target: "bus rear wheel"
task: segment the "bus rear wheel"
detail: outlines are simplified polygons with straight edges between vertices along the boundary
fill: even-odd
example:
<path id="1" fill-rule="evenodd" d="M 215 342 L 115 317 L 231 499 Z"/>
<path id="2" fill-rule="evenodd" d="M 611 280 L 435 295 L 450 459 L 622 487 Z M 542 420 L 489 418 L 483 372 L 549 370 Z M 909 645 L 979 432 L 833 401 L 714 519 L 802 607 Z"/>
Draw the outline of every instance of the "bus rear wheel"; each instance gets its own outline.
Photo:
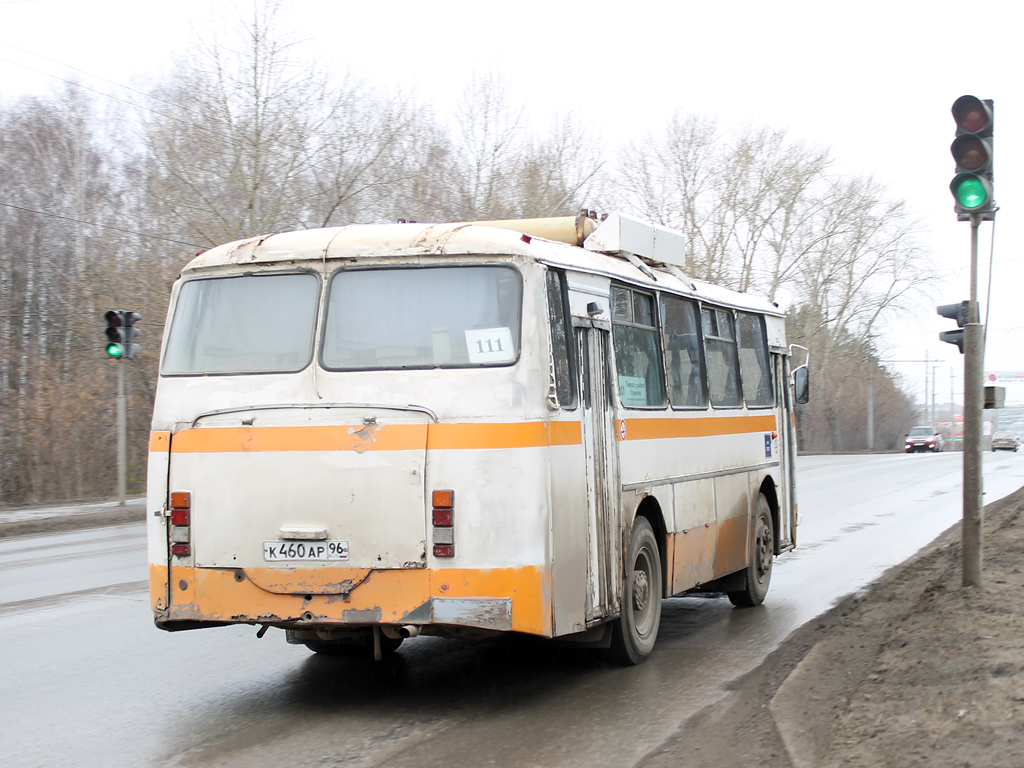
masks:
<path id="1" fill-rule="evenodd" d="M 774 554 L 774 526 L 770 506 L 764 494 L 759 494 L 755 516 L 751 530 L 750 555 L 750 562 L 744 573 L 745 586 L 743 590 L 726 593 L 733 605 L 739 607 L 754 607 L 762 604 L 768 591 L 771 576 Z"/>
<path id="2" fill-rule="evenodd" d="M 660 624 L 662 596 L 662 569 L 658 544 L 652 527 L 646 518 L 638 517 L 633 526 L 626 564 L 624 597 L 621 615 L 612 627 L 611 655 L 613 660 L 624 665 L 635 665 L 644 661 L 654 649 Z"/>

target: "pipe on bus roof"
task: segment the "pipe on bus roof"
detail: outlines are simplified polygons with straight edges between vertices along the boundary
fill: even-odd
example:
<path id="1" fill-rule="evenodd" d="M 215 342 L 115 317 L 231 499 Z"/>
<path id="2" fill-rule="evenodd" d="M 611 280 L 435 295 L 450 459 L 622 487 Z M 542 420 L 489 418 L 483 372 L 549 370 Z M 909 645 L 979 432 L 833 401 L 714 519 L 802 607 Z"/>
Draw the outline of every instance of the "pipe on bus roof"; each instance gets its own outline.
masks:
<path id="1" fill-rule="evenodd" d="M 498 228 L 516 231 L 531 236 L 582 247 L 585 239 L 600 225 L 600 221 L 584 213 L 575 216 L 464 222 L 468 224 Z"/>

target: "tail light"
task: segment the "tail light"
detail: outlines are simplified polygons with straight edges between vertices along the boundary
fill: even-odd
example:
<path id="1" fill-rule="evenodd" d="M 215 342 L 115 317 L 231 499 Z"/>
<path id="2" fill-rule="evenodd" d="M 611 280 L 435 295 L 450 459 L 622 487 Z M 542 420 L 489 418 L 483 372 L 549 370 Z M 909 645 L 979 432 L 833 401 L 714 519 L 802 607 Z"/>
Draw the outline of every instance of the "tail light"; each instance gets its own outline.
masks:
<path id="1" fill-rule="evenodd" d="M 190 527 L 191 505 L 189 492 L 178 491 L 171 493 L 170 514 L 171 529 L 169 534 L 171 543 L 170 550 L 172 556 L 181 557 L 191 556 Z"/>
<path id="2" fill-rule="evenodd" d="M 454 557 L 454 490 L 434 490 L 432 496 L 433 556 L 445 558 Z"/>

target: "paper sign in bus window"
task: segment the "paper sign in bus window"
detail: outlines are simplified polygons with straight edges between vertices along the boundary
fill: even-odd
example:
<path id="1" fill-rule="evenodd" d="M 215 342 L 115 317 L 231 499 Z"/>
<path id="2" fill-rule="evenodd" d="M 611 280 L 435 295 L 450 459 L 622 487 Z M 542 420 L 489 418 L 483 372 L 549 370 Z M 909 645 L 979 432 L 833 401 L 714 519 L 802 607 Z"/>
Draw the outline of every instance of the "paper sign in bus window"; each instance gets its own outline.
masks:
<path id="1" fill-rule="evenodd" d="M 619 375 L 618 379 L 621 400 L 623 405 L 629 407 L 644 407 L 649 405 L 647 395 L 646 378 L 622 375 Z"/>
<path id="2" fill-rule="evenodd" d="M 505 363 L 514 361 L 516 355 L 512 339 L 511 331 L 508 327 L 498 328 L 465 330 L 469 361 L 474 364 L 484 364 Z"/>
<path id="3" fill-rule="evenodd" d="M 452 352 L 449 331 L 447 327 L 432 328 L 431 337 L 432 342 L 433 362 L 434 365 L 444 365 L 450 363 L 452 359 Z"/>

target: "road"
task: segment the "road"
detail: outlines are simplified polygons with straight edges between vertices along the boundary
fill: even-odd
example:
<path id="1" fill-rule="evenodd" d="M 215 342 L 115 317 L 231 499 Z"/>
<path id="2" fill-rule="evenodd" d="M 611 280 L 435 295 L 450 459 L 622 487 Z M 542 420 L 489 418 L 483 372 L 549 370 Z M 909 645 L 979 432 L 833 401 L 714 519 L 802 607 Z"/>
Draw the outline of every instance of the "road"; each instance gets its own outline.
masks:
<path id="1" fill-rule="evenodd" d="M 801 521 L 797 550 L 778 559 L 766 606 L 736 611 L 722 598 L 677 598 L 665 601 L 659 646 L 647 664 L 629 670 L 607 666 L 595 654 L 514 638 L 472 644 L 424 637 L 405 642 L 394 665 L 363 664 L 316 657 L 302 647 L 288 646 L 277 629 L 258 641 L 253 627 L 237 627 L 170 634 L 154 629 L 147 602 L 144 534 L 141 523 L 0 540 L 0 752 L 4 766 L 364 766 L 633 766 L 671 735 L 682 721 L 722 695 L 728 682 L 755 667 L 795 629 L 908 557 L 960 519 L 960 453 L 933 455 L 877 455 L 800 457 L 798 474 Z M 985 454 L 986 503 L 1024 486 L 1024 454 Z"/>

